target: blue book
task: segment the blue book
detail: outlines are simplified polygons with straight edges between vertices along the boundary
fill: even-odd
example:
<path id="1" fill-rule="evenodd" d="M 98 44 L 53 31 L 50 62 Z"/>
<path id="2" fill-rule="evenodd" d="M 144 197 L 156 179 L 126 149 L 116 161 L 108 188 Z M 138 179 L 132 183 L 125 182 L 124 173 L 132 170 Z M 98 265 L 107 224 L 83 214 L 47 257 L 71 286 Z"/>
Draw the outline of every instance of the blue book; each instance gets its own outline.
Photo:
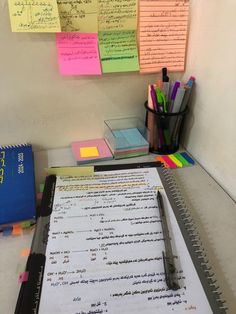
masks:
<path id="1" fill-rule="evenodd" d="M 36 197 L 35 188 L 34 165 L 32 147 L 33 146 L 26 144 L 19 145 L 0 147 L 0 226 L 12 224 L 27 220 L 34 220 L 36 212 Z"/>

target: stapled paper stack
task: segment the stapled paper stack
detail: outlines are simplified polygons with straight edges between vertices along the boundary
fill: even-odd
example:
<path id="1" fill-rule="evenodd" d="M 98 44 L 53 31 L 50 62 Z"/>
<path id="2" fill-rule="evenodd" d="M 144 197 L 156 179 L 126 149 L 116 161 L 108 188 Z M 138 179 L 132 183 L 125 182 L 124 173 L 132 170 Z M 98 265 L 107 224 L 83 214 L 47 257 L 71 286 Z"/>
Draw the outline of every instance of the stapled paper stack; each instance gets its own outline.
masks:
<path id="1" fill-rule="evenodd" d="M 71 145 L 72 151 L 78 165 L 88 163 L 113 159 L 113 156 L 106 142 L 103 138 L 99 138 L 101 139 L 95 139 L 80 141 L 73 142 Z"/>

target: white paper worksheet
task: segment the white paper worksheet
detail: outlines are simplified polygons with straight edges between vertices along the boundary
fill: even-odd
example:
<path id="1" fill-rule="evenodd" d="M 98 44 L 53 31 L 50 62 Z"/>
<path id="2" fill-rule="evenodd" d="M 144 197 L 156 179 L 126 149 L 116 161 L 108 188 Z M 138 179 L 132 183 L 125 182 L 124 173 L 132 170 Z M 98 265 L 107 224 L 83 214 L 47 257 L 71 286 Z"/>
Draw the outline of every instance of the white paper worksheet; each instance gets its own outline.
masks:
<path id="1" fill-rule="evenodd" d="M 104 313 L 117 314 L 145 314 L 192 313 L 207 314 L 212 312 L 172 210 L 168 200 L 156 168 L 137 169 L 99 172 L 89 177 L 57 177 L 53 208 L 51 216 L 44 275 L 39 312 L 41 314 L 100 314 Z M 170 290 L 166 286 L 162 256 L 164 245 L 162 229 L 157 202 L 157 189 L 161 190 L 167 215 L 176 267 L 178 282 L 182 289 L 174 291 Z"/>

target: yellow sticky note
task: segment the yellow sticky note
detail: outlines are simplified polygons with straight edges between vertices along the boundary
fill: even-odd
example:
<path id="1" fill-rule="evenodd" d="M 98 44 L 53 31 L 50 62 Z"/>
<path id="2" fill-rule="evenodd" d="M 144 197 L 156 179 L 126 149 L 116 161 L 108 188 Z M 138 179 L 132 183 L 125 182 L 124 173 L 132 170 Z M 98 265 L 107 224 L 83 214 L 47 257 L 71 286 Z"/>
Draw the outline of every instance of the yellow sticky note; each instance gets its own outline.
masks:
<path id="1" fill-rule="evenodd" d="M 62 1 L 58 1 L 58 7 L 60 18 L 62 32 L 70 32 L 91 33 L 98 33 L 98 13 L 97 0 L 84 1 L 66 0 Z"/>
<path id="2" fill-rule="evenodd" d="M 38 1 L 32 0 L 22 1 L 8 0 L 12 32 L 60 32 L 61 30 L 60 21 L 57 3 L 57 0 L 50 0 Z"/>
<path id="3" fill-rule="evenodd" d="M 93 175 L 94 173 L 94 167 L 92 166 L 85 166 L 83 167 L 58 167 L 46 169 L 46 171 L 48 175 L 67 176 L 86 176 Z"/>
<path id="4" fill-rule="evenodd" d="M 30 249 L 29 248 L 25 248 L 21 250 L 21 254 L 19 254 L 23 257 L 25 257 L 29 256 L 30 252 Z"/>
<path id="5" fill-rule="evenodd" d="M 130 30 L 137 30 L 137 15 L 138 1 L 134 0 L 129 0 L 127 4 L 127 0 L 116 0 L 110 1 L 98 0 L 98 25 L 99 31 L 107 31 Z"/>
<path id="6" fill-rule="evenodd" d="M 99 156 L 99 153 L 97 147 L 93 146 L 95 147 L 81 147 L 80 150 L 80 155 L 82 158 L 86 157 L 84 158 L 89 157 L 95 157 Z"/>

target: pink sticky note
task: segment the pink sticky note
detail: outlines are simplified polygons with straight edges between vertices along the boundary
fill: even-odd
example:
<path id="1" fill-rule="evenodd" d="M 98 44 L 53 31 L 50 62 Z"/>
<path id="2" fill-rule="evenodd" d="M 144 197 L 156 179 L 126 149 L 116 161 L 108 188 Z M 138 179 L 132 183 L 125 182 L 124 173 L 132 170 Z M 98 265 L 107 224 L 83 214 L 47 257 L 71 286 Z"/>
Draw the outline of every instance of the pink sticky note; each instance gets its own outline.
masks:
<path id="1" fill-rule="evenodd" d="M 21 274 L 20 272 L 18 279 L 18 283 L 20 283 L 28 281 L 29 272 L 22 272 Z"/>
<path id="2" fill-rule="evenodd" d="M 71 33 L 56 33 L 56 41 L 58 53 L 58 59 L 60 71 L 61 75 L 101 75 L 101 69 L 99 53 L 98 46 L 98 35 L 95 33 L 77 33 L 75 32 Z"/>

